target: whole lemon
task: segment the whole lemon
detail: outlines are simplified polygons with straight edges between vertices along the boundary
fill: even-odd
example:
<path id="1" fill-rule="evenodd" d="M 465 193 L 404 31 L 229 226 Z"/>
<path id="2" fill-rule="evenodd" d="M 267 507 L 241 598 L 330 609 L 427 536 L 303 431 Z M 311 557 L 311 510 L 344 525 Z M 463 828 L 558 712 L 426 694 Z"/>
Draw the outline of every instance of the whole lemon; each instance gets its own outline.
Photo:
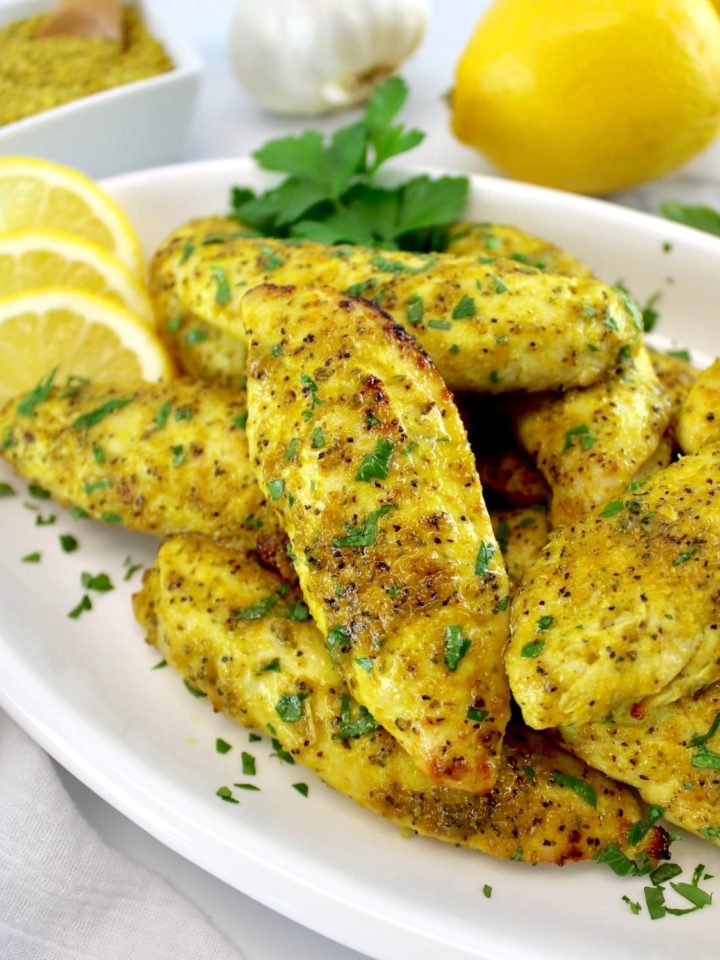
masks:
<path id="1" fill-rule="evenodd" d="M 478 24 L 458 64 L 452 99 L 452 128 L 459 139 L 478 149 L 509 176 L 574 191 L 600 194 L 622 189 L 670 172 L 707 146 L 720 128 L 720 17 L 711 0 L 495 0 Z"/>

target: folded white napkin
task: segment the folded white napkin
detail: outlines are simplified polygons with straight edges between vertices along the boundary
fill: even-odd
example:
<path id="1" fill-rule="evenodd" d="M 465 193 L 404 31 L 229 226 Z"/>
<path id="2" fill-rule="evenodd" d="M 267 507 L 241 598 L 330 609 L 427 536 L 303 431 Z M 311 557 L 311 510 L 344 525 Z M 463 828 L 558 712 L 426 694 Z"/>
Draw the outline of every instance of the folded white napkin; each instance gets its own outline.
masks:
<path id="1" fill-rule="evenodd" d="M 48 756 L 26 736 L 8 716 L 0 710 L 0 959 L 5 960 L 241 960 L 240 955 L 215 931 L 197 909 L 161 879 L 107 846 L 79 814 L 58 778 Z"/>

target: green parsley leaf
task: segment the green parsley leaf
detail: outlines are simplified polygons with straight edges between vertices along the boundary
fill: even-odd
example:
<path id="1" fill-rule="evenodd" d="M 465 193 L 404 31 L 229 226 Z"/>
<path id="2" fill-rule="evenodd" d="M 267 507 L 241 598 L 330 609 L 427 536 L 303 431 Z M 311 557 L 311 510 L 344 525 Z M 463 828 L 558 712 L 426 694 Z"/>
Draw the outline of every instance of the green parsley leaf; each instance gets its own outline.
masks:
<path id="1" fill-rule="evenodd" d="M 644 891 L 647 908 L 651 919 L 660 919 L 665 916 L 666 912 L 664 896 L 664 890 L 660 887 L 651 886 L 649 887 L 644 887 Z"/>
<path id="2" fill-rule="evenodd" d="M 450 625 L 445 627 L 443 645 L 444 643 L 444 663 L 451 672 L 455 672 L 461 660 L 467 653 L 471 645 L 471 639 L 462 636 L 462 631 L 460 625 Z"/>
<path id="3" fill-rule="evenodd" d="M 12 486 L 6 482 L 0 482 L 0 498 L 7 498 L 11 497 L 16 496 L 16 492 Z"/>
<path id="4" fill-rule="evenodd" d="M 45 517 L 40 515 L 36 516 L 35 522 L 35 526 L 55 525 L 56 521 L 56 515 L 52 514 Z"/>
<path id="5" fill-rule="evenodd" d="M 233 786 L 239 789 L 242 789 L 248 791 L 258 792 L 262 789 L 255 784 L 247 783 L 234 783 Z"/>
<path id="6" fill-rule="evenodd" d="M 625 506 L 624 501 L 620 500 L 616 500 L 608 504 L 599 514 L 602 517 L 613 517 L 623 510 Z"/>
<path id="7" fill-rule="evenodd" d="M 506 611 L 509 605 L 510 598 L 508 594 L 498 602 L 495 608 L 495 612 L 502 612 Z"/>
<path id="8" fill-rule="evenodd" d="M 295 761 L 292 755 L 288 751 L 284 750 L 279 740 L 273 737 L 271 742 L 274 752 L 270 755 L 277 757 L 282 762 L 294 765 Z"/>
<path id="9" fill-rule="evenodd" d="M 212 265 L 210 269 L 215 279 L 216 284 L 215 299 L 215 303 L 220 306 L 227 305 L 231 299 L 231 292 L 227 277 L 224 269 L 216 265 Z"/>
<path id="10" fill-rule="evenodd" d="M 28 563 L 41 563 L 41 552 L 36 552 L 31 553 L 27 554 L 21 558 L 21 562 Z"/>
<path id="11" fill-rule="evenodd" d="M 216 790 L 216 795 L 224 801 L 233 804 L 239 804 L 239 801 L 233 797 L 232 792 L 230 788 L 226 786 L 222 786 Z"/>
<path id="12" fill-rule="evenodd" d="M 326 647 L 332 659 L 335 659 L 337 655 L 349 649 L 351 639 L 350 634 L 344 627 L 336 626 L 329 630 L 326 640 Z"/>
<path id="13" fill-rule="evenodd" d="M 180 258 L 178 260 L 178 264 L 184 264 L 191 255 L 195 249 L 195 245 L 191 241 L 186 241 L 183 247 Z"/>
<path id="14" fill-rule="evenodd" d="M 92 603 L 88 595 L 83 595 L 82 599 L 77 605 L 77 606 L 70 611 L 67 616 L 72 619 L 78 619 L 81 614 L 92 609 Z"/>
<path id="15" fill-rule="evenodd" d="M 28 484 L 28 491 L 29 495 L 37 499 L 44 500 L 49 500 L 51 495 L 49 491 L 35 484 Z"/>
<path id="16" fill-rule="evenodd" d="M 663 216 L 668 219 L 720 237 L 720 212 L 706 206 L 690 206 L 671 201 L 662 204 L 660 209 Z"/>
<path id="17" fill-rule="evenodd" d="M 545 640 L 542 639 L 524 644 L 521 650 L 521 657 L 526 658 L 537 658 L 542 651 L 545 645 Z"/>
<path id="18" fill-rule="evenodd" d="M 682 874 L 682 867 L 675 863 L 662 863 L 650 873 L 650 878 L 653 885 L 658 886 Z"/>
<path id="19" fill-rule="evenodd" d="M 196 687 L 187 680 L 187 678 L 183 678 L 183 684 L 188 691 L 194 697 L 199 699 L 208 696 L 205 692 L 200 689 Z"/>
<path id="20" fill-rule="evenodd" d="M 467 719 L 476 722 L 482 722 L 488 717 L 488 711 L 483 709 L 478 709 L 473 707 L 469 707 L 466 712 Z"/>
<path id="21" fill-rule="evenodd" d="M 659 291 L 651 295 L 641 310 L 642 322 L 642 328 L 644 332 L 651 332 L 656 326 L 660 318 L 660 314 L 655 308 L 661 296 Z"/>
<path id="22" fill-rule="evenodd" d="M 299 441 L 297 437 L 293 437 L 290 441 L 287 446 L 284 455 L 284 459 L 287 461 L 292 461 L 296 455 Z"/>
<path id="23" fill-rule="evenodd" d="M 554 624 L 555 620 L 554 616 L 545 615 L 540 617 L 537 621 L 537 626 L 539 630 L 544 631 L 550 628 Z"/>
<path id="24" fill-rule="evenodd" d="M 424 303 L 421 295 L 414 293 L 406 300 L 406 319 L 409 324 L 413 326 L 417 325 L 422 321 L 424 314 Z"/>
<path id="25" fill-rule="evenodd" d="M 232 615 L 234 619 L 247 620 L 255 620 L 260 619 L 268 615 L 280 599 L 290 590 L 290 586 L 286 584 L 281 584 L 275 591 L 248 607 L 237 611 L 234 611 Z"/>
<path id="26" fill-rule="evenodd" d="M 87 430 L 96 425 L 109 415 L 131 403 L 133 398 L 115 398 L 107 401 L 94 410 L 79 416 L 72 422 L 71 427 L 78 429 L 83 429 Z"/>
<path id="27" fill-rule="evenodd" d="M 365 707 L 361 705 L 358 706 L 358 715 L 353 719 L 350 697 L 343 695 L 341 703 L 341 715 L 339 720 L 337 733 L 333 735 L 333 739 L 344 740 L 355 738 L 371 733 L 378 729 L 379 725 Z"/>
<path id="28" fill-rule="evenodd" d="M 630 910 L 633 915 L 638 915 L 641 911 L 641 906 L 639 902 L 633 901 L 627 896 L 623 895 L 621 899 L 627 904 Z"/>
<path id="29" fill-rule="evenodd" d="M 207 341 L 209 338 L 209 333 L 207 330 L 199 329 L 195 329 L 188 332 L 185 336 L 185 341 L 187 345 L 192 346 Z"/>
<path id="30" fill-rule="evenodd" d="M 697 546 L 680 554 L 673 559 L 672 564 L 674 566 L 682 565 L 690 560 L 698 553 L 700 548 Z"/>
<path id="31" fill-rule="evenodd" d="M 308 798 L 309 792 L 309 788 L 307 784 L 303 782 L 293 783 L 292 786 L 293 788 L 304 797 Z"/>
<path id="32" fill-rule="evenodd" d="M 377 441 L 375 448 L 372 452 L 365 455 L 355 476 L 357 481 L 370 482 L 373 478 L 383 479 L 387 477 L 394 448 L 393 441 L 384 438 Z"/>
<path id="33" fill-rule="evenodd" d="M 304 711 L 303 702 L 307 695 L 306 693 L 283 694 L 278 701 L 275 708 L 277 713 L 285 722 L 292 723 L 297 722 L 302 716 Z"/>
<path id="34" fill-rule="evenodd" d="M 170 446 L 170 450 L 172 454 L 172 465 L 175 469 L 183 464 L 187 455 L 187 454 L 183 444 Z"/>
<path id="35" fill-rule="evenodd" d="M 642 840 L 657 821 L 662 818 L 665 812 L 664 808 L 656 805 L 651 805 L 648 812 L 648 816 L 645 819 L 633 824 L 628 833 L 628 843 L 633 846 L 637 846 Z"/>
<path id="36" fill-rule="evenodd" d="M 151 670 L 156 670 L 164 668 L 167 666 L 167 660 L 163 659 L 154 664 L 151 668 Z"/>
<path id="37" fill-rule="evenodd" d="M 357 657 L 354 662 L 362 669 L 368 673 L 372 672 L 373 668 L 373 662 L 370 658 L 364 657 Z"/>
<path id="38" fill-rule="evenodd" d="M 598 863 L 605 864 L 618 876 L 637 876 L 646 875 L 651 872 L 652 866 L 648 858 L 644 855 L 633 860 L 626 856 L 615 843 L 609 843 L 604 849 L 594 855 L 593 859 Z"/>
<path id="39" fill-rule="evenodd" d="M 452 319 L 462 319 L 475 317 L 477 312 L 476 304 L 474 298 L 468 295 L 464 295 L 456 304 L 452 312 Z"/>
<path id="40" fill-rule="evenodd" d="M 268 494 L 272 500 L 276 500 L 280 499 L 285 491 L 285 480 L 281 478 L 279 479 L 274 479 L 268 483 Z"/>
<path id="41" fill-rule="evenodd" d="M 84 509 L 76 505 L 72 505 L 69 509 L 69 512 L 72 518 L 77 520 L 84 519 L 90 519 L 90 514 Z"/>
<path id="42" fill-rule="evenodd" d="M 482 541 L 479 547 L 475 563 L 474 573 L 478 576 L 489 577 L 493 575 L 489 569 L 489 565 L 495 553 L 495 543 Z"/>
<path id="43" fill-rule="evenodd" d="M 247 411 L 245 411 L 233 418 L 233 424 L 241 429 L 245 429 L 247 423 L 248 415 Z"/>
<path id="44" fill-rule="evenodd" d="M 693 359 L 691 353 L 686 349 L 679 349 L 677 350 L 667 350 L 666 355 L 673 358 L 689 363 L 693 363 Z"/>
<path id="45" fill-rule="evenodd" d="M 596 793 L 592 785 L 580 779 L 555 770 L 552 774 L 552 783 L 560 786 L 569 788 L 591 806 L 596 808 L 597 804 L 597 798 Z"/>
<path id="46" fill-rule="evenodd" d="M 562 452 L 565 453 L 573 447 L 575 438 L 579 438 L 581 446 L 584 450 L 588 450 L 596 443 L 596 438 L 591 435 L 589 426 L 586 424 L 581 424 L 572 428 L 566 432 L 564 446 Z"/>
<path id="47" fill-rule="evenodd" d="M 260 673 L 267 672 L 281 672 L 281 666 L 279 658 L 275 657 L 262 667 L 261 667 L 259 671 Z"/>
<path id="48" fill-rule="evenodd" d="M 325 447 L 326 442 L 323 430 L 321 426 L 316 426 L 313 430 L 310 437 L 312 449 L 321 449 Z"/>
<path id="49" fill-rule="evenodd" d="M 33 388 L 22 397 L 16 408 L 18 413 L 30 417 L 35 416 L 36 408 L 39 404 L 46 400 L 50 393 L 58 368 L 55 367 Z"/>
<path id="50" fill-rule="evenodd" d="M 223 755 L 227 753 L 232 749 L 232 745 L 223 739 L 221 738 L 216 738 L 216 752 Z"/>
<path id="51" fill-rule="evenodd" d="M 93 575 L 84 571 L 81 575 L 81 584 L 85 589 L 100 592 L 108 592 L 114 589 L 112 582 L 108 575 L 104 573 Z"/>
<path id="52" fill-rule="evenodd" d="M 78 549 L 78 542 L 76 538 L 69 534 L 61 534 L 59 539 L 62 550 L 66 553 L 72 553 Z"/>
<path id="53" fill-rule="evenodd" d="M 332 546 L 336 548 L 355 548 L 373 546 L 377 538 L 377 528 L 379 520 L 394 509 L 394 504 L 385 504 L 377 510 L 370 513 L 366 519 L 356 526 L 346 523 L 346 536 L 333 538 Z"/>
<path id="54" fill-rule="evenodd" d="M 155 415 L 155 424 L 160 429 L 165 426 L 171 412 L 172 407 L 170 402 L 164 402 L 158 409 Z"/>
<path id="55" fill-rule="evenodd" d="M 493 275 L 493 281 L 496 294 L 502 294 L 507 292 L 508 288 L 502 281 L 499 277 Z"/>
<path id="56" fill-rule="evenodd" d="M 256 760 L 253 755 L 245 751 L 243 751 L 241 755 L 242 773 L 246 776 L 256 776 Z"/>

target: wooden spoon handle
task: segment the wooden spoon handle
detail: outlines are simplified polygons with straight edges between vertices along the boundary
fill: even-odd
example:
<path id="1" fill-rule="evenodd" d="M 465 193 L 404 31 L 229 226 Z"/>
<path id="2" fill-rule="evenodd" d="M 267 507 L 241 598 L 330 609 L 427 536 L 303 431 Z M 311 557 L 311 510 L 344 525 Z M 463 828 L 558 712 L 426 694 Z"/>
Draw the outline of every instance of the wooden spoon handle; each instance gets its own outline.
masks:
<path id="1" fill-rule="evenodd" d="M 121 0 L 59 0 L 58 6 L 45 22 L 36 37 L 45 37 L 61 35 L 101 38 L 106 38 L 119 42 L 122 35 Z"/>

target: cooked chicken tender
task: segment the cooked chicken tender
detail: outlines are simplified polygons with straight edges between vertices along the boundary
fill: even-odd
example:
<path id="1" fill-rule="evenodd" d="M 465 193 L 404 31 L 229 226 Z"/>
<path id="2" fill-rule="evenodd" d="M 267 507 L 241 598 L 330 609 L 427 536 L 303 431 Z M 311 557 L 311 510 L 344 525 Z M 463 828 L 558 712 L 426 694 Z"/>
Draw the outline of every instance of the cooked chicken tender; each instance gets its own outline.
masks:
<path id="1" fill-rule="evenodd" d="M 678 419 L 684 403 L 698 375 L 698 370 L 694 368 L 690 362 L 676 355 L 660 353 L 650 349 L 650 355 L 653 366 L 660 382 L 671 401 L 671 414 L 669 426 L 670 439 L 676 447 L 676 439 Z"/>
<path id="2" fill-rule="evenodd" d="M 246 399 L 234 391 L 185 380 L 162 383 L 138 383 L 115 387 L 88 384 L 55 389 L 27 414 L 26 405 L 16 399 L 0 407 L 0 436 L 4 437 L 1 453 L 11 466 L 31 482 L 46 488 L 60 505 L 73 506 L 97 519 L 161 536 L 184 530 L 240 542 L 261 527 L 277 530 L 273 512 L 268 508 L 250 467 L 245 429 Z"/>
<path id="3" fill-rule="evenodd" d="M 508 258 L 534 267 L 546 273 L 582 277 L 593 277 L 589 267 L 553 243 L 533 235 L 515 226 L 492 223 L 461 222 L 452 226 L 449 231 L 446 252 L 466 256 L 470 255 L 491 258 Z"/>
<path id="4" fill-rule="evenodd" d="M 563 740 L 572 751 L 594 767 L 636 788 L 647 802 L 662 807 L 666 819 L 720 846 L 720 712 L 720 683 L 715 683 L 694 695 L 651 710 L 641 722 L 632 724 L 598 723 L 561 728 Z"/>
<path id="5" fill-rule="evenodd" d="M 720 357 L 711 366 L 699 373 L 685 400 L 680 412 L 677 428 L 677 435 L 680 446 L 685 453 L 696 453 L 706 442 L 719 440 L 720 436 Z"/>
<path id="6" fill-rule="evenodd" d="M 244 297 L 241 310 L 249 345 L 248 388 L 250 454 L 258 479 L 278 511 L 308 606 L 355 697 L 403 744 L 423 772 L 438 782 L 482 793 L 495 782 L 502 733 L 509 717 L 509 693 L 501 656 L 508 633 L 507 578 L 485 506 L 471 451 L 451 397 L 437 370 L 411 337 L 371 304 L 328 289 L 263 286 L 255 288 Z"/>
<path id="7" fill-rule="evenodd" d="M 642 485 L 633 484 L 623 495 L 572 526 L 558 530 L 524 580 L 512 603 L 512 638 L 505 658 L 512 689 L 528 725 L 539 728 L 642 715 L 653 707 L 691 693 L 720 678 L 720 564 L 720 445 L 712 445 L 661 470 Z"/>
<path id="8" fill-rule="evenodd" d="M 633 792 L 586 766 L 546 739 L 513 722 L 507 732 L 495 789 L 485 797 L 435 784 L 420 772 L 397 742 L 357 703 L 325 648 L 324 638 L 307 616 L 300 594 L 238 553 L 198 537 L 175 537 L 166 542 L 135 601 L 137 616 L 162 654 L 194 686 L 207 694 L 213 706 L 249 728 L 265 733 L 271 724 L 280 746 L 331 786 L 398 825 L 447 842 L 471 847 L 495 857 L 536 863 L 588 859 L 611 842 L 626 850 L 628 827 L 646 815 Z M 657 826 L 643 844 L 652 857 L 663 854 L 667 835 Z"/>
<path id="9" fill-rule="evenodd" d="M 639 343 L 642 325 L 638 309 L 624 294 L 591 278 L 550 276 L 510 259 L 485 264 L 481 258 L 438 254 L 419 254 L 241 236 L 229 220 L 223 242 L 216 219 L 192 222 L 170 234 L 151 263 L 151 293 L 162 317 L 188 313 L 234 335 L 239 330 L 238 305 L 244 291 L 263 282 L 304 286 L 330 285 L 351 295 L 372 299 L 412 332 L 432 357 L 449 387 L 496 393 L 582 386 L 598 381 L 614 365 L 619 351 Z"/>
<path id="10" fill-rule="evenodd" d="M 490 511 L 493 528 L 499 547 L 503 555 L 510 583 L 510 596 L 539 557 L 549 538 L 547 511 L 543 506 Z"/>
<path id="11" fill-rule="evenodd" d="M 245 390 L 245 377 L 247 349 L 243 340 L 189 314 L 175 313 L 160 329 L 161 336 L 179 372 L 195 379 L 240 390 Z"/>
<path id="12" fill-rule="evenodd" d="M 591 387 L 562 394 L 544 394 L 513 400 L 513 408 L 518 439 L 543 473 L 552 491 L 550 518 L 553 527 L 574 522 L 596 507 L 621 494 L 642 468 L 655 454 L 670 419 L 671 403 L 658 380 L 646 349 L 642 347 L 633 355 L 626 355 L 611 377 Z"/>

